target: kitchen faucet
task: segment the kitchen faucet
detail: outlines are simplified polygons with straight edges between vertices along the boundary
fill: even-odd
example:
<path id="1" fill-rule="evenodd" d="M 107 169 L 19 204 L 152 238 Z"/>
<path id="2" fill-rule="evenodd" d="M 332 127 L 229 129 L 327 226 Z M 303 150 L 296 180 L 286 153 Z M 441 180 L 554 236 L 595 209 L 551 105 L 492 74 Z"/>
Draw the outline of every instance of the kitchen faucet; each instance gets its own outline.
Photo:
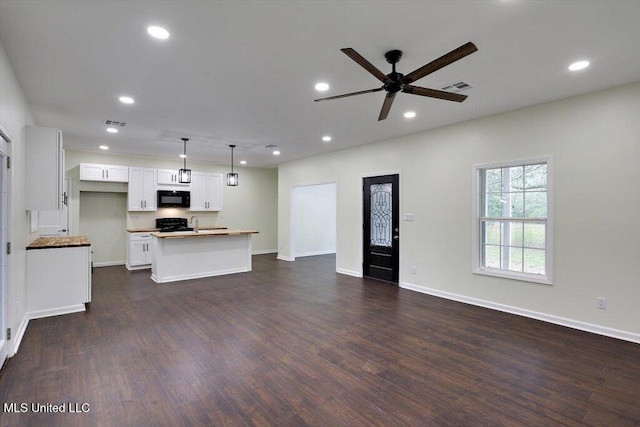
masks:
<path id="1" fill-rule="evenodd" d="M 194 232 L 198 233 L 198 218 L 196 216 L 192 216 L 191 219 L 191 223 L 192 225 L 195 218 L 195 225 Z"/>

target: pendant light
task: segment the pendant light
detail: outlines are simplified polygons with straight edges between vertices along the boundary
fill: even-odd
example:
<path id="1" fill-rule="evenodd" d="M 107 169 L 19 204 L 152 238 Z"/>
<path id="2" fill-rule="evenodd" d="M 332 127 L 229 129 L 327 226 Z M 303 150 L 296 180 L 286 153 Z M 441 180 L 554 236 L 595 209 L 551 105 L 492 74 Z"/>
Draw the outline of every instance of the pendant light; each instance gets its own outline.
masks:
<path id="1" fill-rule="evenodd" d="M 179 170 L 178 177 L 178 182 L 181 183 L 191 183 L 191 170 L 186 168 L 186 142 L 190 139 L 186 138 L 180 138 L 183 142 L 183 147 L 184 151 L 183 158 L 184 162 L 183 164 L 183 168 Z"/>
<path id="2" fill-rule="evenodd" d="M 236 146 L 234 145 L 228 145 L 231 149 L 231 172 L 227 174 L 227 186 L 237 186 L 238 184 L 238 174 L 233 172 L 233 151 Z"/>

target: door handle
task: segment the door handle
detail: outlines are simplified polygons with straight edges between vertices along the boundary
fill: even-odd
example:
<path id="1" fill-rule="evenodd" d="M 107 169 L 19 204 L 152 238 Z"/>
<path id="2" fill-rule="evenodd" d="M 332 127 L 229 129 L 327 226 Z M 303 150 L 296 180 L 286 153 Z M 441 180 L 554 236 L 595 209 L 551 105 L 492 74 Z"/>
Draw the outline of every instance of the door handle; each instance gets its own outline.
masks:
<path id="1" fill-rule="evenodd" d="M 393 236 L 394 241 L 395 240 L 398 240 L 400 238 L 398 237 L 400 236 L 397 235 Z"/>

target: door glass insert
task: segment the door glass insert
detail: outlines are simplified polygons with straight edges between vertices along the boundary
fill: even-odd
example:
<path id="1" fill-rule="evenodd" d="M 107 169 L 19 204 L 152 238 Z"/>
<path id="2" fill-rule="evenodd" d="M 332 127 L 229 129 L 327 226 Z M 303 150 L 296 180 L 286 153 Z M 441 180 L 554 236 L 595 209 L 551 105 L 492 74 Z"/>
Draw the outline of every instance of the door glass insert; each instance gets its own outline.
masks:
<path id="1" fill-rule="evenodd" d="M 370 214 L 371 228 L 371 245 L 387 247 L 392 247 L 392 183 L 385 183 L 383 184 L 375 184 L 370 186 L 371 204 Z"/>

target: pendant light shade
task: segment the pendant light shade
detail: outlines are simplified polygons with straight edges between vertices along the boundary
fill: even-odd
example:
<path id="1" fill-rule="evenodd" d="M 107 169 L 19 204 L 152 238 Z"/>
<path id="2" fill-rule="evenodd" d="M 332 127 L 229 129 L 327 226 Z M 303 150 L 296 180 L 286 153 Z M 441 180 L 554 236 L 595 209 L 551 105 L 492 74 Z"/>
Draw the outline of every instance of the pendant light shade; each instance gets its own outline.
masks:
<path id="1" fill-rule="evenodd" d="M 231 149 L 231 172 L 227 174 L 227 186 L 237 186 L 238 184 L 238 174 L 233 172 L 233 151 L 235 147 L 235 145 L 228 145 Z"/>
<path id="2" fill-rule="evenodd" d="M 178 175 L 178 182 L 181 183 L 191 183 L 191 170 L 186 168 L 186 142 L 190 139 L 186 138 L 181 138 L 183 142 L 183 158 L 184 162 L 183 164 L 183 168 L 180 169 Z"/>

